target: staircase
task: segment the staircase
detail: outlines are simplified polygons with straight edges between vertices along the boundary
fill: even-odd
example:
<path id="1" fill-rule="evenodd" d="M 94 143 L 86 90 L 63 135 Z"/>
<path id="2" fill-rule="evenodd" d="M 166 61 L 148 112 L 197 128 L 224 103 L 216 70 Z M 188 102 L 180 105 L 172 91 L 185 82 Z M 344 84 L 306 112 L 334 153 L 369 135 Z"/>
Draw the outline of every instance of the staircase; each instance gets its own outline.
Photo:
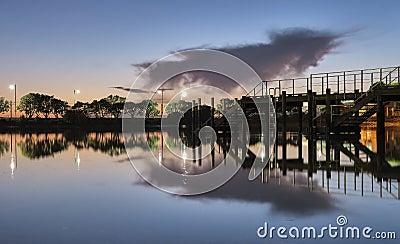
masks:
<path id="1" fill-rule="evenodd" d="M 354 101 L 354 105 L 352 107 L 343 109 L 339 115 L 334 117 L 332 124 L 333 128 L 342 127 L 349 127 L 358 126 L 364 122 L 372 116 L 377 112 L 377 104 L 376 102 L 378 93 L 382 90 L 386 89 L 390 89 L 399 88 L 399 67 L 396 67 L 378 82 L 372 85 L 369 90 L 365 92 L 358 98 Z M 384 102 L 382 106 L 386 106 L 390 102 Z"/>

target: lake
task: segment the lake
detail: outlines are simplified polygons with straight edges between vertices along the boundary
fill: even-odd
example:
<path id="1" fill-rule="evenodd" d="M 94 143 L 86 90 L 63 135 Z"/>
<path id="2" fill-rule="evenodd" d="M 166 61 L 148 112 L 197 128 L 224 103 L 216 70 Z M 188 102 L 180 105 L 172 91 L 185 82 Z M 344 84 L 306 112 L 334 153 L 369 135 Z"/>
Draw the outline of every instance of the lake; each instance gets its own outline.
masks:
<path id="1" fill-rule="evenodd" d="M 317 229 L 330 224 L 336 224 L 339 215 L 347 217 L 347 226 L 370 227 L 377 231 L 399 231 L 397 222 L 400 217 L 399 185 L 397 180 L 400 176 L 398 168 L 400 164 L 400 128 L 386 129 L 386 165 L 379 167 L 372 164 L 376 150 L 376 134 L 374 129 L 363 128 L 360 139 L 356 141 L 346 140 L 330 143 L 333 149 L 329 152 L 334 162 L 326 162 L 326 141 L 315 140 L 316 161 L 312 167 L 308 163 L 309 144 L 306 138 L 296 133 L 287 133 L 285 139 L 287 146 L 287 161 L 282 163 L 282 134 L 278 142 L 277 150 L 278 158 L 268 165 L 254 182 L 248 180 L 251 166 L 245 163 L 231 180 L 216 190 L 196 196 L 180 196 L 166 193 L 149 185 L 136 172 L 127 156 L 122 133 L 90 133 L 0 134 L 0 243 L 291 243 L 308 242 L 322 243 L 320 239 L 280 239 L 275 232 L 273 238 L 260 238 L 256 231 L 267 222 L 269 227 L 296 227 L 313 226 Z M 169 149 L 175 146 L 177 139 L 164 136 L 159 132 L 150 132 L 146 134 L 132 134 L 128 150 L 133 150 L 137 155 L 137 160 L 155 160 L 143 158 L 143 151 L 148 143 L 155 156 L 160 156 L 160 164 L 180 174 L 202 174 L 216 167 L 231 167 L 222 161 L 226 152 L 222 138 L 216 141 L 214 154 L 204 157 L 202 161 L 190 161 L 174 160 Z M 364 243 L 366 239 L 329 238 L 326 233 L 323 243 L 341 242 Z M 249 148 L 260 143 L 256 136 Z M 396 240 L 384 240 L 389 243 L 397 243 Z M 372 239 L 367 241 L 377 242 L 382 240 Z"/>

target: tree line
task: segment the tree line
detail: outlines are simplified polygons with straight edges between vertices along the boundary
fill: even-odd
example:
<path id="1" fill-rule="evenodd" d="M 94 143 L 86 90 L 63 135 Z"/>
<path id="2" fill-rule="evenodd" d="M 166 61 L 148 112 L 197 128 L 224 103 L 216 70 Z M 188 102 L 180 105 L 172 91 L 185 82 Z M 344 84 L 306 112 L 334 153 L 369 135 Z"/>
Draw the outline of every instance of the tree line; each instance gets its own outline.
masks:
<path id="1" fill-rule="evenodd" d="M 25 114 L 21 117 L 30 118 L 38 118 L 42 117 L 47 118 L 52 117 L 59 118 L 64 116 L 69 113 L 74 114 L 77 110 L 86 117 L 103 118 L 119 118 L 124 113 L 132 117 L 144 115 L 147 117 L 156 116 L 161 112 L 157 109 L 158 103 L 150 100 L 145 100 L 139 103 L 127 102 L 125 105 L 125 98 L 117 95 L 110 95 L 99 100 L 94 100 L 90 102 L 83 102 L 77 101 L 74 105 L 70 106 L 67 102 L 49 95 L 37 93 L 28 93 L 20 98 L 20 102 L 16 108 L 21 112 Z M 0 113 L 4 113 L 10 111 L 12 102 L 5 99 L 4 97 L 0 97 Z"/>
<path id="2" fill-rule="evenodd" d="M 85 117 L 98 118 L 118 118 L 125 114 L 131 118 L 138 117 L 145 117 L 147 118 L 156 116 L 160 114 L 157 102 L 150 100 L 144 100 L 138 103 L 130 102 L 126 102 L 126 99 L 117 95 L 110 95 L 99 100 L 94 100 L 90 102 L 84 102 L 78 101 L 70 107 L 67 102 L 49 95 L 37 93 L 28 93 L 20 98 L 20 102 L 17 108 L 20 112 L 25 114 L 21 117 L 32 118 L 37 118 L 42 117 L 46 118 L 53 117 L 58 118 L 65 117 L 66 113 L 70 117 L 74 117 L 77 111 Z M 180 99 L 179 101 L 169 102 L 165 109 L 166 114 L 178 113 L 183 114 L 187 111 L 192 108 L 192 103 Z M 229 110 L 236 104 L 234 100 L 224 98 L 219 101 L 216 109 L 222 112 Z M 11 101 L 7 101 L 4 97 L 0 97 L 0 113 L 8 112 L 11 107 Z"/>

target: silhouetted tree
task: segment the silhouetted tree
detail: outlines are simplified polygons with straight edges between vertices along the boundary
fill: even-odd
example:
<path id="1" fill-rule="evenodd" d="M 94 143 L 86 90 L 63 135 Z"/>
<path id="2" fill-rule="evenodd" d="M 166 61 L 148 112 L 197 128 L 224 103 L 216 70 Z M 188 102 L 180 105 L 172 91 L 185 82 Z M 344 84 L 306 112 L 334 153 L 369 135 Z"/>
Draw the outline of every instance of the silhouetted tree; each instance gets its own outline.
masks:
<path id="1" fill-rule="evenodd" d="M 86 113 L 84 111 L 76 109 L 77 110 L 67 110 L 64 115 L 63 118 L 64 121 L 69 124 L 77 124 L 75 125 L 81 124 L 86 122 L 88 118 Z"/>
<path id="2" fill-rule="evenodd" d="M 53 115 L 57 118 L 60 116 L 63 116 L 65 112 L 68 108 L 68 103 L 66 101 L 62 101 L 62 100 L 56 98 L 52 98 L 51 103 L 51 107 Z"/>
<path id="3" fill-rule="evenodd" d="M 145 109 L 141 107 L 139 103 L 130 102 L 126 102 L 124 108 L 124 113 L 128 114 L 131 118 L 133 118 L 139 116 L 140 116 L 141 112 L 143 115 L 144 110 Z"/>
<path id="4" fill-rule="evenodd" d="M 42 115 L 46 118 L 48 118 L 52 111 L 52 101 L 54 97 L 54 96 L 47 95 L 43 94 L 36 94 L 38 103 L 38 113 L 42 113 Z"/>
<path id="5" fill-rule="evenodd" d="M 157 109 L 158 103 L 154 101 L 150 100 L 145 100 L 141 102 L 142 106 L 142 107 L 146 107 L 145 117 L 147 118 L 157 116 L 160 112 L 161 111 Z"/>
<path id="6" fill-rule="evenodd" d="M 99 118 L 100 116 L 100 106 L 99 101 L 95 100 L 93 100 L 89 105 L 88 103 L 88 108 L 87 108 L 90 115 L 94 116 L 95 118 Z"/>
<path id="7" fill-rule="evenodd" d="M 61 100 L 52 96 L 44 94 L 34 93 L 30 93 L 21 97 L 20 102 L 18 108 L 20 111 L 25 113 L 26 117 L 32 118 L 35 113 L 37 118 L 41 115 L 47 119 L 52 113 L 57 118 L 65 112 L 68 107 L 67 102 Z"/>
<path id="8" fill-rule="evenodd" d="M 99 100 L 97 110 L 98 108 L 98 113 L 99 113 L 101 118 L 105 118 L 109 113 L 108 107 L 109 109 L 109 104 L 106 98 L 103 98 Z"/>
<path id="9" fill-rule="evenodd" d="M 179 112 L 177 113 L 183 114 L 192 107 L 192 103 L 191 102 L 187 102 L 183 100 L 179 100 L 179 101 L 172 102 L 168 103 L 168 104 L 165 109 L 166 113 L 170 114 L 174 112 Z"/>
<path id="10" fill-rule="evenodd" d="M 5 97 L 0 97 L 0 113 L 8 112 L 10 108 L 11 103 L 4 98 Z"/>
<path id="11" fill-rule="evenodd" d="M 123 111 L 125 100 L 126 99 L 117 95 L 109 95 L 105 100 L 107 104 L 107 109 L 108 113 L 114 117 L 114 118 L 118 118 L 122 113 Z"/>
<path id="12" fill-rule="evenodd" d="M 87 111 L 89 104 L 85 102 L 77 101 L 72 107 L 72 109 L 77 110 L 81 110 L 85 112 L 86 114 L 87 112 Z"/>
<path id="13" fill-rule="evenodd" d="M 128 114 L 133 118 L 134 117 L 143 117 L 147 118 L 155 116 L 159 114 L 160 110 L 157 109 L 158 103 L 154 101 L 148 100 L 144 100 L 139 103 L 127 102 L 125 104 L 125 110 L 124 112 Z"/>
<path id="14" fill-rule="evenodd" d="M 31 118 L 32 118 L 35 113 L 36 113 L 38 108 L 37 104 L 38 104 L 37 98 L 38 96 L 34 93 L 30 93 L 25 95 L 20 98 L 20 103 L 18 106 L 18 110 L 25 113 L 26 117 Z"/>

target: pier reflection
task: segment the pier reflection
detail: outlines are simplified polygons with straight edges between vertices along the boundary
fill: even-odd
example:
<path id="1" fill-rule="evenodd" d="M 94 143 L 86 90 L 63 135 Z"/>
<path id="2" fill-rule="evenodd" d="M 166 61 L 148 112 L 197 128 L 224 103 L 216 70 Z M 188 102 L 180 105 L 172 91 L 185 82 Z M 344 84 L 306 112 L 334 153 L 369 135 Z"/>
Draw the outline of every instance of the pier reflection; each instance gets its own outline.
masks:
<path id="1" fill-rule="evenodd" d="M 386 148 L 383 162 L 379 161 L 376 149 L 372 144 L 376 144 L 374 136 L 375 130 L 362 129 L 361 137 L 347 137 L 326 139 L 307 137 L 298 132 L 279 133 L 272 158 L 257 179 L 259 183 L 305 188 L 312 192 L 323 192 L 329 194 L 340 194 L 352 196 L 362 196 L 392 199 L 400 199 L 400 168 L 398 163 L 400 159 L 398 153 L 393 151 L 399 148 L 400 132 L 393 129 L 387 129 L 385 134 L 386 142 Z M 215 141 L 214 149 L 200 160 L 187 160 L 185 156 L 180 161 L 170 153 L 168 148 L 175 145 L 180 138 L 171 136 L 166 139 L 167 147 L 163 147 L 162 140 L 156 144 L 154 150 L 161 150 L 163 159 L 161 164 L 176 172 L 186 174 L 197 174 L 209 171 L 223 162 L 228 153 L 233 158 L 240 162 L 244 157 L 243 171 L 247 171 L 255 164 L 269 160 L 264 156 L 269 154 L 264 144 L 263 135 L 253 135 L 250 139 L 248 148 L 244 148 L 241 143 L 231 143 L 230 138 L 220 134 Z M 185 148 L 192 148 L 191 140 L 187 140 L 187 144 L 181 153 L 187 155 Z M 201 154 L 200 149 L 192 152 Z M 265 151 L 257 154 L 258 150 Z"/>
<path id="2" fill-rule="evenodd" d="M 379 156 L 376 149 L 376 132 L 367 128 L 362 130 L 361 137 L 330 138 L 329 140 L 323 140 L 315 138 L 306 137 L 298 133 L 288 133 L 285 135 L 280 134 L 277 141 L 278 149 L 269 165 L 268 169 L 265 169 L 263 182 L 269 182 L 274 181 L 280 183 L 282 177 L 289 178 L 294 186 L 299 186 L 306 187 L 313 191 L 316 185 L 328 193 L 400 199 L 399 181 L 400 177 L 400 168 L 398 163 L 400 158 L 396 151 L 400 137 L 400 133 L 394 129 L 387 129 L 385 133 L 386 145 L 385 155 L 382 156 L 383 160 L 378 160 Z M 307 184 L 298 184 L 296 178 L 299 174 L 306 175 L 308 179 Z M 291 156 L 285 155 L 286 147 L 291 154 Z M 300 152 L 305 155 L 302 159 Z M 298 143 L 300 138 L 303 143 Z M 294 153 L 297 149 L 298 154 Z"/>
<path id="3" fill-rule="evenodd" d="M 81 161 L 81 151 L 90 150 L 108 155 L 112 157 L 125 155 L 126 147 L 137 151 L 137 159 L 141 157 L 141 150 L 151 149 L 160 164 L 180 174 L 201 174 L 209 171 L 219 166 L 229 167 L 224 159 L 229 155 L 239 163 L 243 160 L 242 171 L 247 173 L 253 165 L 268 161 L 267 167 L 262 169 L 262 173 L 257 179 L 258 183 L 305 188 L 311 192 L 324 192 L 330 194 L 338 194 L 400 199 L 400 129 L 394 128 L 387 128 L 385 132 L 385 151 L 384 160 L 378 160 L 376 130 L 372 128 L 363 128 L 359 137 L 332 138 L 328 140 L 317 138 L 307 137 L 298 132 L 278 133 L 277 142 L 273 149 L 273 154 L 269 161 L 267 155 L 271 149 L 265 146 L 265 137 L 261 135 L 252 135 L 247 143 L 230 140 L 235 134 L 222 134 L 206 136 L 203 142 L 203 147 L 199 147 L 199 138 L 183 132 L 178 135 L 158 132 L 150 132 L 143 134 L 132 134 L 125 143 L 122 134 L 117 132 L 97 133 L 70 133 L 22 134 L 0 134 L 0 158 L 8 158 L 10 174 L 15 175 L 18 169 L 18 157 L 22 156 L 31 160 L 39 160 L 43 158 L 52 157 L 69 149 L 73 150 L 73 161 L 80 169 Z M 128 158 L 118 162 L 130 162 Z"/>

